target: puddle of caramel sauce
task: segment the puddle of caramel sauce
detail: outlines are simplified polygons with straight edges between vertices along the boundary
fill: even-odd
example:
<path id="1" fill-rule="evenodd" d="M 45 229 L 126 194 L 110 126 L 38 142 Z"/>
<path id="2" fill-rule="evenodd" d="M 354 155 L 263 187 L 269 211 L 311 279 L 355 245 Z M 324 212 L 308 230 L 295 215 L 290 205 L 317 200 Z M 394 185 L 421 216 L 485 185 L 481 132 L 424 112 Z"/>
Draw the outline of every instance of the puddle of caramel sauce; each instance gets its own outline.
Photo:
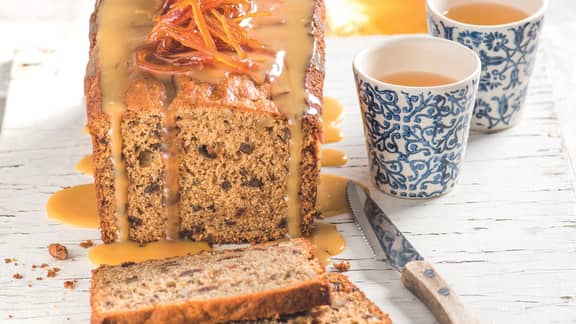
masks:
<path id="1" fill-rule="evenodd" d="M 116 265 L 128 262 L 142 262 L 142 261 L 195 254 L 204 251 L 211 250 L 211 246 L 204 242 L 180 241 L 162 241 L 154 242 L 141 246 L 136 242 L 126 241 L 109 244 L 99 245 L 92 247 L 88 253 L 88 257 L 91 262 L 96 265 L 105 264 L 112 265 Z"/>
<path id="2" fill-rule="evenodd" d="M 49 199 L 46 206 L 46 211 L 49 219 L 64 224 L 82 228 L 98 228 L 99 224 L 99 218 L 97 209 L 95 188 L 94 184 L 85 184 L 64 189 L 53 194 Z"/>
<path id="3" fill-rule="evenodd" d="M 350 208 L 347 201 L 346 186 L 349 179 L 346 178 L 328 174 L 321 174 L 320 181 L 318 188 L 318 195 L 316 208 L 324 218 L 334 216 L 345 213 L 350 212 Z"/>
<path id="4" fill-rule="evenodd" d="M 427 33 L 427 28 L 426 19 L 425 0 L 327 0 L 328 31 L 331 36 L 369 35 L 376 34 L 417 33 Z"/>
<path id="5" fill-rule="evenodd" d="M 76 164 L 75 169 L 79 172 L 86 175 L 93 176 L 93 160 L 92 155 L 88 155 L 84 157 Z"/>
<path id="6" fill-rule="evenodd" d="M 316 223 L 314 226 L 311 236 L 307 238 L 310 242 L 316 246 L 316 254 L 322 264 L 325 266 L 330 262 L 332 256 L 338 255 L 345 249 L 346 243 L 345 239 L 334 224 Z"/>
<path id="7" fill-rule="evenodd" d="M 323 120 L 323 135 L 324 139 L 323 143 L 327 144 L 341 141 L 343 137 L 342 131 L 336 126 L 342 121 L 344 110 L 343 106 L 335 99 L 330 97 L 324 97 L 323 102 L 323 110 L 322 114 Z"/>
<path id="8" fill-rule="evenodd" d="M 347 163 L 347 158 L 343 151 L 336 149 L 328 148 L 324 148 L 321 152 L 321 163 L 322 167 L 333 167 L 342 166 Z"/>

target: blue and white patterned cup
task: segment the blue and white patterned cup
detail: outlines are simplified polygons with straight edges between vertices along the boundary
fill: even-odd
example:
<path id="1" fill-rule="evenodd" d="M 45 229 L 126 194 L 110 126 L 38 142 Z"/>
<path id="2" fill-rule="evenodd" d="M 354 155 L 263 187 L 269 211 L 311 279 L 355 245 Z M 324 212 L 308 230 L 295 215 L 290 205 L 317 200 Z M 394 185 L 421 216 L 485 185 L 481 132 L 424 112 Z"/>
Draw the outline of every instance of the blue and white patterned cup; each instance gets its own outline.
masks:
<path id="1" fill-rule="evenodd" d="M 533 68 L 540 34 L 547 5 L 547 0 L 427 0 L 428 21 L 429 31 L 431 35 L 459 42 L 468 47 L 480 56 L 483 66 L 480 80 L 478 96 L 472 121 L 472 129 L 485 132 L 493 132 L 506 129 L 515 126 L 520 120 L 530 78 Z M 445 16 L 445 12 L 451 8 L 460 5 L 480 2 L 487 2 L 511 6 L 525 12 L 529 15 L 526 19 L 503 25 L 472 25 L 456 21 Z"/>
<path id="2" fill-rule="evenodd" d="M 369 164 L 373 181 L 380 190 L 390 195 L 410 199 L 422 199 L 440 196 L 451 190 L 458 180 L 465 151 L 481 67 L 480 60 L 471 50 L 457 43 L 422 35 L 418 36 L 402 36 L 389 39 L 377 46 L 363 50 L 354 58 L 353 67 L 369 157 Z M 412 87 L 396 85 L 379 81 L 379 77 L 402 72 L 424 72 L 438 74 L 457 81 L 453 83 L 432 87 Z"/>

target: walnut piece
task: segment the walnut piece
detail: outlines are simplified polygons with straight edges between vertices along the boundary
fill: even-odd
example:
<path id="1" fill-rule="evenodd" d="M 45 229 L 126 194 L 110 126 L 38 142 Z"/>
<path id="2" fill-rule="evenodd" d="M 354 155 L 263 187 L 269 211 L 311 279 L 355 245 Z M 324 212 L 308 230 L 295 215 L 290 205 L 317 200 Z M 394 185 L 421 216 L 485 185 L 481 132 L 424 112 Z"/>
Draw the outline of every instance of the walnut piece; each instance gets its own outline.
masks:
<path id="1" fill-rule="evenodd" d="M 53 243 L 48 246 L 48 249 L 51 256 L 59 260 L 64 260 L 68 258 L 68 251 L 66 247 L 65 246 L 58 243 Z"/>
<path id="2" fill-rule="evenodd" d="M 80 246 L 84 248 L 88 248 L 93 246 L 94 245 L 92 240 L 85 240 L 87 241 L 80 242 Z"/>
<path id="3" fill-rule="evenodd" d="M 64 287 L 68 289 L 73 289 L 75 285 L 75 281 L 65 281 L 64 283 Z"/>

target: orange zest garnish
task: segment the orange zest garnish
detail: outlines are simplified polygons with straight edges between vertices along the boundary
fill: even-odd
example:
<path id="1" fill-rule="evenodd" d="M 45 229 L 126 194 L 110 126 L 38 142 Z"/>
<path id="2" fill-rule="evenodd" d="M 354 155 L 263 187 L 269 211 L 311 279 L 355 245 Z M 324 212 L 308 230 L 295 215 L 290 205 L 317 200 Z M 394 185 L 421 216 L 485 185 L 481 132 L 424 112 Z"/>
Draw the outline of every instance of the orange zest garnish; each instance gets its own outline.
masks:
<path id="1" fill-rule="evenodd" d="M 136 64 L 141 68 L 148 71 L 166 73 L 184 73 L 205 66 L 220 66 L 239 73 L 249 73 L 254 70 L 256 64 L 251 58 L 251 53 L 256 52 L 269 53 L 263 44 L 248 36 L 249 20 L 256 17 L 269 16 L 271 12 L 257 11 L 252 0 L 165 0 L 155 24 L 149 35 L 149 43 L 136 50 Z"/>

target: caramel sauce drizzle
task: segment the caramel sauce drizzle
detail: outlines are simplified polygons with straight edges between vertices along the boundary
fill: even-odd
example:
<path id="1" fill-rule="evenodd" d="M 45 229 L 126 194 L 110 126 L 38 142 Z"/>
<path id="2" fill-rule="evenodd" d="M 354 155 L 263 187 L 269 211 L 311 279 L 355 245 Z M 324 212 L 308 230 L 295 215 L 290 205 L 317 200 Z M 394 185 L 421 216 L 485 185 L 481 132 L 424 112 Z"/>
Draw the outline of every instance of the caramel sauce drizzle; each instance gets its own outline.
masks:
<path id="1" fill-rule="evenodd" d="M 344 251 L 346 244 L 345 238 L 342 235 L 337 229 L 336 225 L 324 223 L 315 223 L 312 233 L 312 235 L 307 239 L 316 246 L 316 254 L 321 264 L 325 266 L 329 264 L 332 256 L 338 255 Z"/>
<path id="2" fill-rule="evenodd" d="M 48 218 L 59 223 L 81 228 L 98 228 L 99 224 L 99 219 L 96 200 L 96 193 L 94 184 L 86 184 L 71 187 L 61 190 L 53 194 L 49 199 L 46 205 L 46 210 Z"/>
<path id="3" fill-rule="evenodd" d="M 323 126 L 324 144 L 339 142 L 343 139 L 343 135 L 341 130 L 336 126 L 342 121 L 344 114 L 344 108 L 336 99 L 329 97 L 324 97 L 323 104 Z"/>
<path id="4" fill-rule="evenodd" d="M 344 152 L 340 150 L 336 149 L 328 148 L 324 148 L 321 152 L 321 163 L 322 167 L 337 167 L 342 166 L 346 164 L 348 159 Z"/>
<path id="5" fill-rule="evenodd" d="M 87 155 L 81 159 L 75 166 L 76 171 L 86 175 L 93 176 L 93 156 L 91 155 Z"/>
<path id="6" fill-rule="evenodd" d="M 292 1 L 257 0 L 257 5 L 266 8 L 271 8 L 271 17 L 254 17 L 254 25 L 259 26 L 250 31 L 256 39 L 262 40 L 267 45 L 278 53 L 276 57 L 284 57 L 283 61 L 275 62 L 280 64 L 282 73 L 278 74 L 271 87 L 285 90 L 273 98 L 283 114 L 288 117 L 291 136 L 289 168 L 289 175 L 287 185 L 288 222 L 288 233 L 290 237 L 301 237 L 301 205 L 300 196 L 302 152 L 304 137 L 302 129 L 302 117 L 309 108 L 309 103 L 317 103 L 321 101 L 306 91 L 305 83 L 306 77 L 305 72 L 311 58 L 313 46 L 310 27 L 314 6 L 314 1 L 308 1 L 296 3 Z"/>
<path id="7" fill-rule="evenodd" d="M 344 115 L 344 107 L 334 98 L 325 96 L 323 100 L 323 108 L 322 112 L 323 120 L 323 125 L 324 143 L 332 143 L 340 141 L 343 137 L 342 132 L 337 126 L 343 119 Z M 348 159 L 343 151 L 331 148 L 324 148 L 321 153 L 321 164 L 323 167 L 336 166 L 342 166 L 346 164 Z"/>
<path id="8" fill-rule="evenodd" d="M 180 147 L 177 140 L 178 131 L 176 124 L 176 115 L 175 108 L 168 103 L 174 98 L 174 82 L 171 80 L 164 82 L 167 90 L 168 96 L 167 102 L 163 104 L 162 112 L 164 125 L 163 130 L 164 145 L 163 150 L 163 157 L 165 165 L 164 176 L 165 180 L 164 195 L 166 206 L 164 210 L 167 222 L 166 227 L 166 236 L 168 240 L 175 240 L 179 239 L 180 225 L 179 202 L 179 157 Z"/>
<path id="9" fill-rule="evenodd" d="M 351 211 L 347 201 L 346 190 L 347 183 L 350 179 L 330 174 L 321 174 L 320 181 L 318 188 L 318 197 L 316 207 L 321 214 L 323 218 L 334 216 L 341 214 L 346 213 Z"/>
<path id="10" fill-rule="evenodd" d="M 109 134 L 112 159 L 114 169 L 116 210 L 118 231 L 118 239 L 123 242 L 129 238 L 129 225 L 126 210 L 129 183 L 124 162 L 122 156 L 122 143 L 121 124 L 122 116 L 126 108 L 124 104 L 124 93 L 132 64 L 131 55 L 137 47 L 143 44 L 150 29 L 150 18 L 157 7 L 157 0 L 103 0 L 100 5 L 98 19 L 97 48 L 98 61 L 101 69 L 102 109 L 109 117 L 111 126 Z"/>
<path id="11" fill-rule="evenodd" d="M 161 241 L 149 243 L 142 246 L 136 242 L 129 241 L 98 245 L 91 248 L 88 253 L 89 260 L 95 265 L 107 264 L 110 265 L 117 265 L 128 262 L 140 262 L 148 260 L 156 260 L 171 257 L 183 256 L 191 254 L 196 254 L 202 251 L 207 251 L 212 249 L 207 243 L 203 242 L 181 241 Z"/>

